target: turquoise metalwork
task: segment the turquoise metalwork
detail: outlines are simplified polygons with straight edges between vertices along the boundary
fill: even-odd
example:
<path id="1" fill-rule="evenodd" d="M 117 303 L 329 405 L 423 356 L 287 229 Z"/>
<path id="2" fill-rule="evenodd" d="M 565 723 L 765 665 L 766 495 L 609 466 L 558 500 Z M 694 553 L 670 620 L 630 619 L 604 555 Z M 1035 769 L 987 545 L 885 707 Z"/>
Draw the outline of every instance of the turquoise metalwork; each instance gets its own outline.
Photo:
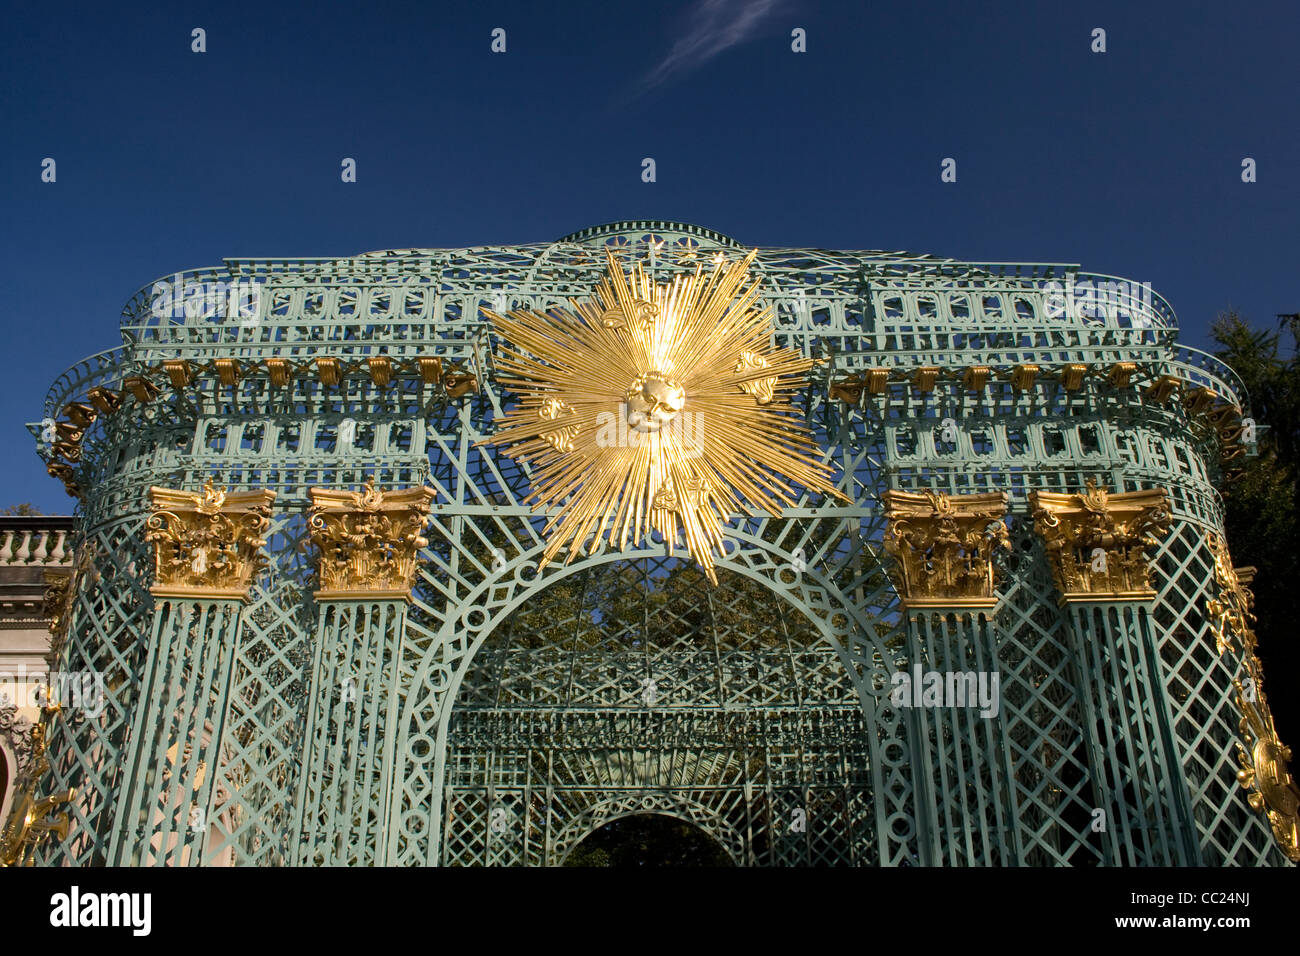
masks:
<path id="1" fill-rule="evenodd" d="M 1238 648 L 1218 652 L 1205 608 L 1215 576 L 1204 533 L 1223 531 L 1219 486 L 1230 477 L 1248 397 L 1234 373 L 1213 357 L 1178 344 L 1174 311 L 1160 298 L 1065 264 L 987 264 L 884 251 L 760 250 L 754 266 L 774 315 L 774 342 L 819 361 L 801 406 L 851 505 L 806 496 L 783 515 L 735 518 L 717 592 L 699 591 L 690 632 L 650 621 L 650 595 L 681 568 L 653 540 L 538 571 L 543 519 L 528 508 L 529 471 L 483 445 L 508 398 L 495 387 L 494 340 L 481 308 L 543 307 L 588 294 L 603 269 L 603 246 L 648 260 L 657 278 L 745 250 L 732 239 L 691 225 L 640 220 L 592 228 L 548 244 L 448 250 L 394 250 L 339 259 L 231 260 L 162 281 L 185 292 L 180 316 L 158 309 L 161 285 L 144 288 L 123 309 L 122 345 L 79 362 L 52 385 L 43 416 L 82 425 L 37 449 L 79 500 L 79 549 L 93 558 L 77 579 L 61 666 L 103 672 L 110 697 L 100 717 L 60 720 L 50 740 L 49 792 L 77 787 L 71 836 L 39 850 L 43 864 L 558 864 L 589 831 L 629 812 L 665 812 L 700 824 L 739 862 L 880 865 L 1281 865 L 1287 863 L 1235 777 L 1239 718 L 1231 682 L 1247 673 Z M 1013 546 L 989 611 L 904 615 L 884 568 L 882 491 L 1006 492 Z M 1060 604 L 1030 518 L 1030 491 L 1079 492 L 1089 477 L 1117 491 L 1165 487 L 1173 524 L 1152 558 L 1156 594 L 1147 602 Z M 269 562 L 244 602 L 150 596 L 144 530 L 150 485 L 197 490 L 206 481 L 277 492 L 265 550 Z M 306 519 L 310 487 L 358 489 L 372 475 L 382 488 L 429 486 L 436 493 L 411 601 L 314 601 Z M 1000 717 L 892 706 L 889 676 L 918 662 L 933 669 L 998 670 L 1003 681 Z M 513 628 L 557 586 L 579 589 L 573 612 L 521 648 Z M 714 663 L 687 669 L 678 698 L 646 704 L 635 688 L 705 646 Z M 648 748 L 623 742 L 635 716 L 641 741 L 678 726 L 688 743 L 627 771 L 612 757 Z M 641 600 L 643 623 L 602 619 L 588 595 L 604 588 Z M 258 287 L 255 315 L 222 314 L 210 291 Z M 1109 289 L 1083 307 L 1060 288 Z M 783 621 L 786 651 L 767 647 L 773 616 Z M 564 748 L 564 727 L 601 745 Z M 699 720 L 733 735 L 720 743 Z M 766 594 L 770 610 L 744 609 Z"/>

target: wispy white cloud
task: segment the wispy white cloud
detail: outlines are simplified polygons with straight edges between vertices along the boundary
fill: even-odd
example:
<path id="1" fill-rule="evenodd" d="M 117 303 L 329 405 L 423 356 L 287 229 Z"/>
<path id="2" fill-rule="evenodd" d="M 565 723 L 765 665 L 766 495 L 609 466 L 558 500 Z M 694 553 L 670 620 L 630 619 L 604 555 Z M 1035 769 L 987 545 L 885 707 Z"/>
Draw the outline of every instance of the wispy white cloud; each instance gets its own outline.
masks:
<path id="1" fill-rule="evenodd" d="M 682 34 L 673 45 L 666 57 L 643 78 L 637 93 L 643 93 L 696 69 L 726 50 L 751 38 L 763 23 L 780 5 L 783 0 L 699 0 L 686 17 Z"/>

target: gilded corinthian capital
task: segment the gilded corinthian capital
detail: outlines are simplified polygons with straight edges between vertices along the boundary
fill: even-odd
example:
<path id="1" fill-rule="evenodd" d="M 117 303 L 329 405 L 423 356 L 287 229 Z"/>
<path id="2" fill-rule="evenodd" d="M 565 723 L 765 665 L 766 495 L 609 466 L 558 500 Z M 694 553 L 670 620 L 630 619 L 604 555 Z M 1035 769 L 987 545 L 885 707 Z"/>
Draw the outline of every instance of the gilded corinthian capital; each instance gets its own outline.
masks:
<path id="1" fill-rule="evenodd" d="M 931 491 L 921 492 L 888 491 L 883 494 L 889 525 L 884 537 L 885 549 L 898 561 L 893 573 L 904 607 L 994 607 L 996 603 L 993 557 L 996 549 L 1009 547 L 1008 533 L 1002 519 L 1006 511 L 1006 494 L 1000 493 L 951 496 Z"/>
<path id="2" fill-rule="evenodd" d="M 1159 543 L 1171 523 L 1164 488 L 1112 494 L 1089 478 L 1084 493 L 1068 494 L 1033 492 L 1029 495 L 1036 532 L 1043 540 L 1055 582 L 1066 603 L 1081 601 L 1143 601 L 1154 597 L 1146 549 Z"/>
<path id="3" fill-rule="evenodd" d="M 314 593 L 320 600 L 409 598 L 419 549 L 429 543 L 421 535 L 435 491 L 425 486 L 384 492 L 375 488 L 372 478 L 361 492 L 311 488 L 309 493 L 313 502 L 308 522 L 312 540 L 318 552 L 318 590 Z"/>
<path id="4" fill-rule="evenodd" d="M 200 599 L 238 598 L 247 601 L 252 577 L 267 562 L 260 550 L 266 543 L 262 536 L 269 524 L 270 506 L 276 493 L 268 490 L 229 492 L 207 481 L 201 493 L 154 487 L 149 488 L 153 512 L 147 521 L 146 539 L 154 546 L 156 578 L 151 591 L 155 596 Z"/>

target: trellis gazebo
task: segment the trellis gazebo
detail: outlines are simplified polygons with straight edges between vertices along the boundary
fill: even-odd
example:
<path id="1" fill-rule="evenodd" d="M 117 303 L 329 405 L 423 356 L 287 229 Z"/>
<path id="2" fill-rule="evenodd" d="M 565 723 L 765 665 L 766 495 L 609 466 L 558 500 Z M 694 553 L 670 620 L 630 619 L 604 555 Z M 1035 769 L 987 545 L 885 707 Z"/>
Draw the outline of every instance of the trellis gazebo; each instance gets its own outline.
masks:
<path id="1" fill-rule="evenodd" d="M 68 708 L 48 718 L 48 767 L 34 795 L 70 795 L 65 839 L 11 833 L 42 863 L 174 865 L 555 865 L 592 831 L 631 813 L 669 814 L 696 823 L 740 865 L 1272 865 L 1298 859 L 1296 794 L 1269 713 L 1250 624 L 1248 575 L 1228 554 L 1220 492 L 1251 437 L 1247 396 L 1230 368 L 1178 342 L 1174 312 L 1149 289 L 1061 264 L 970 263 L 900 252 L 746 248 L 721 234 L 673 222 L 623 222 L 528 246 L 391 250 L 341 259 L 232 260 L 146 286 L 124 308 L 121 346 L 81 361 L 56 381 L 33 433 L 50 470 L 79 501 L 75 568 L 54 639 L 61 668 L 102 673 L 109 698 L 95 717 Z M 728 353 L 743 308 L 683 306 L 691 275 L 717 292 L 729 272 L 756 280 L 760 336 Z M 602 455 L 582 409 L 607 368 L 626 392 L 616 436 L 641 431 L 642 451 Z M 697 407 L 715 410 L 699 461 L 658 461 L 670 426 Z M 698 342 L 623 384 L 614 352 L 681 342 L 689 324 Z M 685 354 L 715 370 L 719 384 L 691 386 Z M 620 462 L 636 461 L 653 483 L 635 494 Z M 953 700 L 968 677 L 996 698 Z M 564 397 L 564 361 L 583 373 Z M 504 441 L 515 422 L 532 445 Z"/>

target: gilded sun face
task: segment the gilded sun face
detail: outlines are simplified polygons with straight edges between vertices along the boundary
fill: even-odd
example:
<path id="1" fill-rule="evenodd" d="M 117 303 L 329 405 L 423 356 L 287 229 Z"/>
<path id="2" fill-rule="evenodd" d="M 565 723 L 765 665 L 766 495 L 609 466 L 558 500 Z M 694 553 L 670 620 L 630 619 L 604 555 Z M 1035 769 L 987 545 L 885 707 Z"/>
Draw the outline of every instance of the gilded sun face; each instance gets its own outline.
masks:
<path id="1" fill-rule="evenodd" d="M 628 425 L 639 432 L 648 433 L 658 432 L 663 426 L 671 422 L 684 407 L 686 394 L 684 387 L 678 384 L 664 373 L 652 370 L 637 378 L 627 393 L 625 406 Z"/>
<path id="2" fill-rule="evenodd" d="M 789 393 L 800 387 L 812 362 L 790 350 L 772 347 L 770 315 L 756 306 L 759 280 L 745 285 L 754 254 L 728 264 L 718 257 L 710 274 L 677 275 L 671 283 L 653 284 L 639 263 L 629 275 L 607 249 L 608 272 L 591 299 L 542 312 L 520 309 L 503 316 L 485 310 L 502 340 L 499 362 L 502 383 L 519 397 L 492 440 L 518 461 L 534 465 L 533 507 L 553 510 L 542 565 L 568 545 L 570 561 L 585 547 L 593 551 L 602 538 L 620 550 L 658 530 L 671 551 L 682 542 L 715 584 L 714 556 L 723 553 L 723 523 L 737 512 L 778 514 L 796 500 L 796 486 L 841 497 L 803 421 L 789 403 Z"/>

